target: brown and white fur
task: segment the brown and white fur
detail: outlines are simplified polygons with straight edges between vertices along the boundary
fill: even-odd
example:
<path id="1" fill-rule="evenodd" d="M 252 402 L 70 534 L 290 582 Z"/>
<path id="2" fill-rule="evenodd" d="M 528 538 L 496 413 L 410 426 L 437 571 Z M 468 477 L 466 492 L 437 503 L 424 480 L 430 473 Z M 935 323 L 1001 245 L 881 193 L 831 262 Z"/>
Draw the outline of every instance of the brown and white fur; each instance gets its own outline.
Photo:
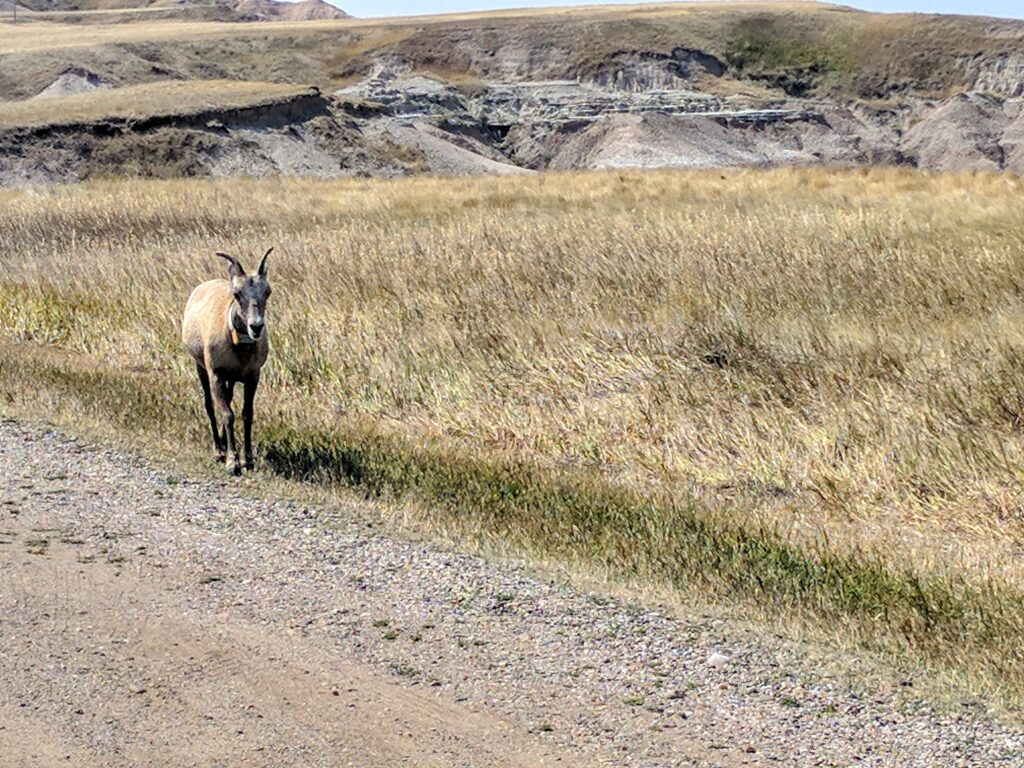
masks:
<path id="1" fill-rule="evenodd" d="M 182 325 L 182 339 L 195 364 L 203 390 L 206 411 L 209 418 L 218 460 L 224 461 L 232 475 L 241 474 L 241 467 L 235 438 L 232 400 L 234 385 L 240 381 L 244 386 L 243 420 L 245 469 L 254 467 L 251 435 L 254 400 L 262 368 L 268 358 L 269 342 L 266 327 L 266 304 L 271 291 L 267 276 L 266 261 L 273 248 L 264 254 L 255 277 L 247 275 L 237 258 L 224 253 L 216 253 L 229 262 L 229 280 L 210 280 L 193 289 L 186 305 Z"/>

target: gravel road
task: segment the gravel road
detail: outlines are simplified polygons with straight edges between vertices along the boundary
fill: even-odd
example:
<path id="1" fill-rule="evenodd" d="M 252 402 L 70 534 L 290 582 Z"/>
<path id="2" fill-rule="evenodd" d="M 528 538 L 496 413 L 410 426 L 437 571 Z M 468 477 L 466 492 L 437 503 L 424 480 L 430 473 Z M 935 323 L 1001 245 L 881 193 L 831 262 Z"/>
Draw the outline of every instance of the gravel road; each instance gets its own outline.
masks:
<path id="1" fill-rule="evenodd" d="M 185 478 L 135 456 L 96 449 L 54 431 L 7 421 L 0 427 L 0 765 L 7 766 L 501 766 L 922 766 L 1024 766 L 1024 735 L 974 702 L 935 709 L 920 692 L 920 680 L 858 673 L 856 660 L 829 658 L 828 653 L 700 614 L 671 616 L 539 579 L 520 566 L 494 563 L 370 529 L 353 509 L 260 499 L 259 475 L 243 480 Z"/>

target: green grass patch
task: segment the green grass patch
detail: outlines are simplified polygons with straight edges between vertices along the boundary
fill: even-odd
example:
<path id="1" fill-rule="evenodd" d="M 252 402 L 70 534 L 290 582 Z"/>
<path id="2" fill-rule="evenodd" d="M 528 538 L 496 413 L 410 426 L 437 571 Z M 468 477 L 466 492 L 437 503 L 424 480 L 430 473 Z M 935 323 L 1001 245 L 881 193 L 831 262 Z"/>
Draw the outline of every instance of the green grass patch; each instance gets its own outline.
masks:
<path id="1" fill-rule="evenodd" d="M 839 61 L 835 53 L 823 47 L 792 36 L 792 30 L 777 29 L 776 25 L 760 20 L 750 20 L 738 25 L 733 36 L 726 43 L 725 60 L 738 76 L 762 82 L 772 87 L 779 88 L 792 96 L 805 96 L 817 88 L 828 73 L 838 68 Z"/>

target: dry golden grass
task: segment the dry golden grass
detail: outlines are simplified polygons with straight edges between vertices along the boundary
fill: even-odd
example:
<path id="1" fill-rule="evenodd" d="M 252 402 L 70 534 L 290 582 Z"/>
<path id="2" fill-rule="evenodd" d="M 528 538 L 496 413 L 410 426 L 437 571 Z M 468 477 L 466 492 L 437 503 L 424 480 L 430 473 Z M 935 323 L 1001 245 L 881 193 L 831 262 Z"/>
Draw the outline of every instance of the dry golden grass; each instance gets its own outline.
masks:
<path id="1" fill-rule="evenodd" d="M 384 417 L 415 437 L 436 437 L 547 462 L 585 465 L 634 484 L 682 484 L 707 499 L 742 499 L 743 508 L 813 536 L 827 519 L 832 540 L 903 546 L 920 562 L 988 561 L 984 569 L 1021 575 L 1020 562 L 1004 551 L 1024 542 L 1024 509 L 1019 498 L 1017 411 L 1024 408 L 1016 363 L 1024 342 L 1024 312 L 1018 295 L 1024 204 L 1012 177 L 924 177 L 896 171 L 850 172 L 782 171 L 687 174 L 549 176 L 517 181 L 311 182 L 242 182 L 122 183 L 3 194 L 4 331 L 149 366 L 181 368 L 173 328 L 188 286 L 220 269 L 210 254 L 217 248 L 277 246 L 276 354 L 272 383 L 284 399 L 309 398 L 311 407 Z M 110 313 L 108 301 L 145 294 L 146 307 Z M 39 318 L 40 301 L 65 302 L 71 315 Z M 74 261 L 50 271 L 71 250 Z"/>
<path id="2" fill-rule="evenodd" d="M 186 21 L 158 19 L 114 24 L 68 24 L 54 23 L 18 24 L 0 23 L 0 54 L 19 54 L 148 42 L 175 43 L 223 39 L 228 40 L 249 38 L 275 43 L 296 35 L 341 32 L 354 28 L 387 26 L 401 22 L 384 19 L 371 21 L 351 19 L 295 22 L 249 23 Z"/>
<path id="3" fill-rule="evenodd" d="M 92 92 L 24 101 L 0 102 L 0 127 L 23 127 L 91 121 L 114 118 L 124 119 L 192 113 L 214 108 L 234 108 L 255 105 L 307 92 L 308 88 L 295 85 L 222 80 L 194 81 L 170 81 L 113 89 L 98 89 Z"/>
<path id="4" fill-rule="evenodd" d="M 366 24 L 413 21 L 422 22 L 452 22 L 514 18 L 546 18 L 577 14 L 632 17 L 682 13 L 718 9 L 725 7 L 743 11 L 790 10 L 806 11 L 821 7 L 836 7 L 835 4 L 820 2 L 816 0 L 685 0 L 681 2 L 621 3 L 523 8 L 514 7 L 483 11 L 419 14 L 403 16 L 368 17 L 342 20 Z M 79 4 L 93 6 L 74 11 L 29 11 L 27 18 L 33 20 L 98 17 L 116 14 L 152 14 L 172 8 L 177 4 L 169 0 L 133 7 L 131 2 L 101 2 Z M 325 20 L 331 22 L 340 20 Z"/>
<path id="5" fill-rule="evenodd" d="M 518 21 L 562 17 L 608 19 L 625 19 L 683 15 L 705 10 L 713 13 L 734 12 L 817 11 L 835 8 L 809 0 L 798 0 L 787 2 L 749 2 L 725 0 L 699 3 L 665 3 L 645 5 L 626 5 L 511 9 L 481 12 L 412 16 L 288 22 L 280 21 L 259 25 L 224 22 L 186 21 L 162 19 L 148 20 L 144 16 L 160 8 L 137 9 L 132 12 L 142 14 L 140 20 L 130 23 L 81 25 L 56 23 L 20 24 L 0 23 L 0 53 L 23 53 L 126 43 L 198 40 L 222 37 L 276 38 L 310 33 L 360 31 L 368 30 L 371 38 L 375 34 L 386 34 L 387 28 L 458 24 L 466 22 L 493 22 L 505 19 Z M 101 17 L 105 14 L 124 13 L 125 9 L 99 11 L 84 11 L 72 15 L 61 11 L 60 16 L 76 15 Z M 36 13 L 34 17 L 45 18 L 47 13 Z"/>
<path id="6" fill-rule="evenodd" d="M 613 552 L 616 565 L 681 585 L 728 574 L 730 592 L 763 590 L 799 611 L 867 615 L 871 633 L 892 632 L 896 646 L 1003 677 L 1006 688 L 1022 691 L 1021 626 L 940 622 L 960 597 L 930 597 L 931 573 L 967 589 L 966 616 L 1024 591 L 1024 431 L 1024 184 L 1014 176 L 932 176 L 897 170 L 582 174 L 475 180 L 128 182 L 0 192 L 0 336 L 15 341 L 0 381 L 9 400 L 124 420 L 190 446 L 206 445 L 196 386 L 177 337 L 177 322 L 191 286 L 221 271 L 214 249 L 255 253 L 273 244 L 272 357 L 256 417 L 272 466 L 307 477 L 341 478 L 390 494 L 419 491 L 448 507 L 475 493 L 476 524 L 536 543 L 559 535 L 554 551 Z M 596 518 L 564 493 L 515 479 L 524 466 L 621 490 Z M 632 520 L 628 499 L 686 499 L 687 543 L 655 507 Z M 545 510 L 567 503 L 583 528 L 561 532 Z M 69 352 L 67 375 L 37 360 L 40 344 Z M 367 429 L 385 441 L 357 454 L 366 471 L 352 475 L 353 447 Z M 925 608 L 909 625 L 896 604 L 920 592 Z M 523 513 L 516 525 L 487 516 L 488 505 Z M 705 541 L 705 519 L 725 527 Z M 882 594 L 870 612 L 857 595 Z M 480 480 L 481 466 L 512 467 Z M 26 369 L 43 383 L 28 389 Z"/>

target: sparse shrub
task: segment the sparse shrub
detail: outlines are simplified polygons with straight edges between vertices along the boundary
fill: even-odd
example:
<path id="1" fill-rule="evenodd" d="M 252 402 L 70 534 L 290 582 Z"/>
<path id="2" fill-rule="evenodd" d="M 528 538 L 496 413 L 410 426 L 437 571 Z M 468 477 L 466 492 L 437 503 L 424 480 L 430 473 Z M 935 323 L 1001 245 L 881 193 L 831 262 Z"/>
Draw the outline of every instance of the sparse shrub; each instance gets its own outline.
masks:
<path id="1" fill-rule="evenodd" d="M 767 18 L 744 21 L 737 25 L 735 33 L 726 43 L 725 59 L 735 76 L 757 80 L 782 90 L 792 96 L 805 96 L 814 89 L 834 66 L 833 55 L 823 48 L 792 36 L 793 32 Z"/>

